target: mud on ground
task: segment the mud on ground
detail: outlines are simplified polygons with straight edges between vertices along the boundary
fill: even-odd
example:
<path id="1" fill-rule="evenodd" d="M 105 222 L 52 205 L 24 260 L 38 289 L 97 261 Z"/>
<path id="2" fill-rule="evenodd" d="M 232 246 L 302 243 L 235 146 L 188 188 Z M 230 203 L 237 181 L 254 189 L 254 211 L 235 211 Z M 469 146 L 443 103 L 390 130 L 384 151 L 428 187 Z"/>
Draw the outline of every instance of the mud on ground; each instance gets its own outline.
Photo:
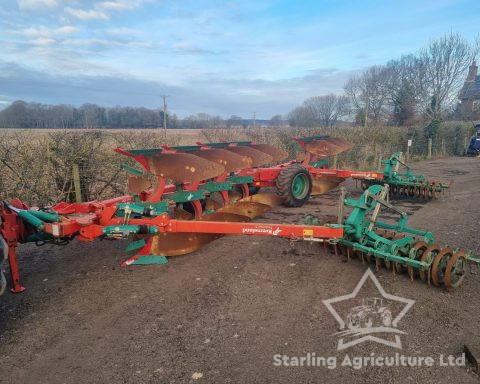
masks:
<path id="1" fill-rule="evenodd" d="M 461 288 L 453 292 L 426 286 L 417 279 L 412 284 L 405 275 L 395 275 L 383 269 L 375 273 L 386 292 L 417 301 L 400 321 L 402 350 L 368 341 L 342 351 L 337 351 L 338 324 L 321 300 L 351 293 L 368 267 L 357 260 L 348 261 L 324 252 L 320 244 L 292 243 L 284 239 L 238 236 L 227 236 L 210 244 L 194 254 L 170 259 L 169 265 L 122 268 L 118 266 L 125 243 L 105 241 L 88 244 L 75 242 L 65 247 L 21 246 L 19 256 L 26 291 L 20 295 L 6 294 L 0 298 L 0 383 L 206 383 L 387 382 L 476 383 L 480 378 L 468 367 L 368 367 L 358 370 L 348 367 L 275 367 L 273 355 L 302 356 L 311 351 L 322 356 L 337 356 L 339 365 L 347 352 L 350 356 L 391 356 L 398 352 L 408 356 L 460 355 L 466 342 L 478 346 L 480 342 L 478 322 L 480 315 L 480 276 L 470 274 Z M 439 243 L 469 249 L 480 255 L 479 224 L 480 161 L 475 158 L 452 158 L 414 164 L 416 171 L 436 177 L 455 181 L 451 191 L 437 201 L 427 203 L 399 201 L 395 204 L 410 214 L 410 225 L 434 231 Z M 337 189 L 297 209 L 278 208 L 256 221 L 297 222 L 307 213 L 323 216 L 336 213 Z M 367 295 L 378 295 L 375 286 L 369 282 L 364 288 Z M 344 183 L 351 195 L 360 196 L 352 181 Z"/>

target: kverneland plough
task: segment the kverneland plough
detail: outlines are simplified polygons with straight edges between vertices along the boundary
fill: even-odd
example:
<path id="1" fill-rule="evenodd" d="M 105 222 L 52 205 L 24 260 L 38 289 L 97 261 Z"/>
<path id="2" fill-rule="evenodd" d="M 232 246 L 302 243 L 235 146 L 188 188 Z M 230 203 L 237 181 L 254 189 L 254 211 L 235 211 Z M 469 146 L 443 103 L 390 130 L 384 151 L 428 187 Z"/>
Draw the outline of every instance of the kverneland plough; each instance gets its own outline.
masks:
<path id="1" fill-rule="evenodd" d="M 407 217 L 385 201 L 389 186 L 370 186 L 359 200 L 342 199 L 338 222 L 322 225 L 315 221 L 299 225 L 248 222 L 286 200 L 288 205 L 299 205 L 307 199 L 312 189 L 320 193 L 333 187 L 346 177 L 355 176 L 349 171 L 338 171 L 320 167 L 321 158 L 344 151 L 348 144 L 336 138 L 306 138 L 298 141 L 305 150 L 304 158 L 268 168 L 261 168 L 269 163 L 282 160 L 286 154 L 268 145 L 259 145 L 248 142 L 198 144 L 193 146 L 167 147 L 148 149 L 115 149 L 118 153 L 134 158 L 144 170 L 124 165 L 124 169 L 129 172 L 128 183 L 129 194 L 109 200 L 80 203 L 61 203 L 46 209 L 31 208 L 16 198 L 0 202 L 0 241 L 4 264 L 8 259 L 13 293 L 22 291 L 16 253 L 17 244 L 26 242 L 64 244 L 75 238 L 87 242 L 98 238 L 127 239 L 132 240 L 125 252 L 134 254 L 122 262 L 123 266 L 135 264 L 165 264 L 168 257 L 190 253 L 225 234 L 236 234 L 285 237 L 291 240 L 317 241 L 333 245 L 336 251 L 343 251 L 349 258 L 358 255 L 364 260 L 376 261 L 377 267 L 382 263 L 397 273 L 405 269 L 412 278 L 417 270 L 420 278 L 436 285 L 444 284 L 449 290 L 459 285 L 464 278 L 466 262 L 480 263 L 478 259 L 464 252 L 434 245 L 432 233 L 406 227 Z M 397 224 L 388 224 L 377 220 L 381 206 L 395 210 L 401 216 Z M 261 193 L 250 195 L 251 187 L 276 186 L 278 193 Z M 343 219 L 344 206 L 354 208 L 349 216 Z M 1 272 L 2 291 L 6 286 L 6 280 Z"/>
<path id="2" fill-rule="evenodd" d="M 321 195 L 336 187 L 345 180 L 349 178 L 356 178 L 364 180 L 374 180 L 381 179 L 382 173 L 334 169 L 328 168 L 328 158 L 340 154 L 354 146 L 342 139 L 325 136 L 314 136 L 303 138 L 293 138 L 297 145 L 298 154 L 296 159 L 276 166 L 264 167 L 242 170 L 243 174 L 253 176 L 253 186 L 257 188 L 266 187 L 276 187 L 276 192 L 283 200 L 283 204 L 287 206 L 298 207 L 303 205 L 311 196 Z"/>
<path id="3" fill-rule="evenodd" d="M 377 184 L 381 185 L 388 184 L 390 188 L 389 191 L 391 197 L 404 197 L 430 200 L 435 199 L 451 185 L 441 181 L 429 179 L 422 175 L 418 175 L 414 174 L 409 166 L 403 160 L 402 152 L 398 152 L 391 155 L 389 159 L 381 161 L 385 167 L 382 173 L 378 173 L 378 177 L 368 179 L 362 178 L 361 183 L 362 189 L 365 190 L 371 185 Z M 399 169 L 400 165 L 405 166 L 405 171 L 400 173 Z"/>

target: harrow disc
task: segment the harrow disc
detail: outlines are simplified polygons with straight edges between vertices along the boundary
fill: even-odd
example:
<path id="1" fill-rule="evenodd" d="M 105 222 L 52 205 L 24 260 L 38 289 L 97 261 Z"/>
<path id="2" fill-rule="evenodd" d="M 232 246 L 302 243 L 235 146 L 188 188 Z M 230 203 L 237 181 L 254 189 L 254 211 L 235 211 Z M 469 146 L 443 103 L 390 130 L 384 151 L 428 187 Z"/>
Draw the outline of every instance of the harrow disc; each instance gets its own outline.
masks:
<path id="1" fill-rule="evenodd" d="M 414 250 L 414 257 L 416 260 L 420 260 L 423 256 L 423 255 L 428 248 L 428 247 L 427 243 L 423 241 L 419 241 L 413 246 L 412 250 Z M 407 267 L 408 274 L 411 280 L 413 280 L 414 276 L 414 269 L 411 265 Z"/>
<path id="2" fill-rule="evenodd" d="M 420 261 L 429 263 L 430 262 L 431 262 L 440 251 L 440 247 L 436 245 L 431 245 L 425 249 L 420 259 Z M 420 270 L 419 272 L 419 276 L 422 282 L 426 282 L 425 270 Z"/>
<path id="3" fill-rule="evenodd" d="M 270 163 L 273 161 L 273 157 L 266 153 L 256 149 L 249 146 L 244 146 L 241 145 L 237 146 L 229 146 L 224 148 L 232 152 L 242 156 L 246 156 L 252 159 L 252 167 L 259 167 Z"/>
<path id="4" fill-rule="evenodd" d="M 321 195 L 326 193 L 332 189 L 338 186 L 344 179 L 333 176 L 323 176 L 325 175 L 317 176 L 312 177 L 312 188 L 311 195 Z"/>
<path id="5" fill-rule="evenodd" d="M 151 188 L 151 181 L 146 178 L 141 176 L 129 175 L 128 174 L 127 185 L 127 189 L 129 194 L 139 194 L 143 191 L 148 189 Z"/>
<path id="6" fill-rule="evenodd" d="M 183 153 L 161 153 L 149 158 L 148 157 L 150 169 L 158 176 L 167 178 L 177 182 L 194 182 L 206 180 L 220 175 L 225 172 L 225 168 L 217 163 L 213 162 L 191 154 Z"/>
<path id="7" fill-rule="evenodd" d="M 271 156 L 272 156 L 273 160 L 271 161 L 275 162 L 278 162 L 283 160 L 288 157 L 288 153 L 285 151 L 268 144 L 250 144 L 249 146 L 259 151 L 266 153 Z"/>
<path id="8" fill-rule="evenodd" d="M 202 158 L 216 163 L 224 167 L 226 172 L 232 172 L 251 167 L 252 165 L 252 161 L 251 157 L 239 155 L 231 151 L 219 148 L 210 148 L 212 149 L 199 150 L 193 153 L 195 155 Z"/>
<path id="9" fill-rule="evenodd" d="M 456 288 L 462 283 L 465 276 L 467 261 L 464 251 L 458 251 L 450 258 L 447 264 L 444 277 L 445 286 L 449 290 Z"/>
<path id="10" fill-rule="evenodd" d="M 441 283 L 445 282 L 444 277 L 448 260 L 452 257 L 454 252 L 451 248 L 448 247 L 441 250 L 435 257 L 432 264 L 432 268 L 431 273 L 432 281 L 435 286 L 440 286 Z"/>
<path id="11" fill-rule="evenodd" d="M 167 256 L 178 256 L 194 252 L 203 246 L 223 236 L 222 234 L 198 233 L 183 233 L 165 232 L 154 236 L 150 252 L 151 254 Z M 231 213 L 220 213 L 216 212 L 205 216 L 200 219 L 202 221 L 236 222 L 245 222 L 250 220 L 249 217 Z"/>

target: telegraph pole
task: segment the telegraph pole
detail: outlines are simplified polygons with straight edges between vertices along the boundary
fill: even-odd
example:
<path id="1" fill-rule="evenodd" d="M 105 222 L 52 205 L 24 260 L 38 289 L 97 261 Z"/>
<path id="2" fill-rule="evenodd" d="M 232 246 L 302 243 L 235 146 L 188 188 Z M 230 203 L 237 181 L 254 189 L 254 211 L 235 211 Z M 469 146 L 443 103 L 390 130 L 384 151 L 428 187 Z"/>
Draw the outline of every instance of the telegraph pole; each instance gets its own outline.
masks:
<path id="1" fill-rule="evenodd" d="M 253 129 L 257 128 L 256 127 L 256 113 L 254 110 L 253 115 Z"/>
<path id="2" fill-rule="evenodd" d="M 167 136 L 167 109 L 166 98 L 168 97 L 167 95 L 163 95 L 163 126 L 165 137 Z"/>

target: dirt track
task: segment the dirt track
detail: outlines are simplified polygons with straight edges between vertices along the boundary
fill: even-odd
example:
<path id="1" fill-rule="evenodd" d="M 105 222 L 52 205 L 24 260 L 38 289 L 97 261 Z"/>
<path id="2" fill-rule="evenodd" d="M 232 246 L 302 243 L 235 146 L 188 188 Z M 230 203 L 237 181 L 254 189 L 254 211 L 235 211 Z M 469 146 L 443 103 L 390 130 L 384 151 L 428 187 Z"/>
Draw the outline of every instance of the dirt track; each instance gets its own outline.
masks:
<path id="1" fill-rule="evenodd" d="M 134 267 L 125 269 L 118 267 L 125 244 L 118 242 L 74 243 L 66 247 L 45 247 L 23 246 L 19 251 L 26 292 L 20 295 L 6 294 L 0 298 L 0 383 L 206 383 L 387 382 L 476 383 L 480 378 L 467 367 L 368 367 L 358 370 L 347 367 L 332 369 L 313 367 L 277 367 L 272 364 L 274 354 L 301 356 L 313 351 L 319 356 L 338 356 L 338 366 L 347 352 L 351 356 L 391 356 L 398 352 L 410 356 L 431 356 L 438 360 L 439 354 L 460 356 L 465 342 L 480 345 L 479 317 L 480 313 L 480 276 L 470 274 L 461 288 L 450 293 L 438 288 L 428 288 L 418 280 L 411 283 L 405 275 L 395 275 L 383 269 L 375 275 L 388 293 L 417 300 L 398 325 L 404 332 L 401 351 L 369 341 L 337 353 L 337 338 L 331 335 L 339 330 L 337 322 L 321 301 L 352 292 L 367 268 L 358 259 L 350 262 L 323 252 L 319 244 L 296 243 L 292 245 L 282 239 L 227 236 L 210 244 L 194 254 L 171 259 L 167 266 Z M 416 170 L 432 176 L 456 181 L 450 193 L 426 205 L 401 201 L 395 204 L 411 214 L 410 225 L 434 231 L 439 243 L 470 249 L 480 256 L 478 197 L 480 190 L 480 161 L 475 158 L 455 158 L 414 164 Z M 339 190 L 335 190 L 298 209 L 278 208 L 258 220 L 297 222 L 306 213 L 322 215 L 335 213 Z M 347 182 L 347 189 L 355 196 L 360 195 L 353 182 Z M 364 291 L 374 296 L 377 288 L 368 283 Z M 191 377 L 195 372 L 204 375 L 196 381 Z"/>

